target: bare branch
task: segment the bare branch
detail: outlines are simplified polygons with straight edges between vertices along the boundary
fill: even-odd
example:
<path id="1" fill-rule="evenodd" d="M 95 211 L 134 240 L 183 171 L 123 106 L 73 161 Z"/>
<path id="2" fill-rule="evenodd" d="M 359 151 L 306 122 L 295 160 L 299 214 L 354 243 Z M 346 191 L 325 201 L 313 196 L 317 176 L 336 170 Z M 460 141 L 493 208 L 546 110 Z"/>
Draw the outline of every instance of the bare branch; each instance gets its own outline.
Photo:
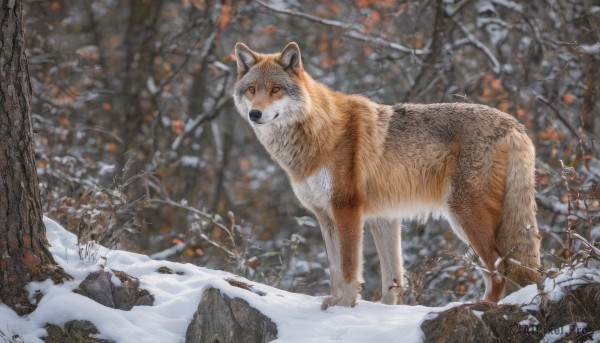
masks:
<path id="1" fill-rule="evenodd" d="M 331 27 L 339 29 L 342 34 L 350 38 L 361 41 L 370 43 L 404 53 L 415 55 L 425 55 L 431 52 L 427 49 L 413 49 L 397 43 L 392 42 L 380 37 L 376 37 L 364 34 L 361 26 L 346 24 L 338 21 L 322 18 L 305 13 L 294 10 L 276 8 L 259 0 L 255 0 L 253 1 L 268 9 L 278 13 L 299 17 Z"/>
<path id="2" fill-rule="evenodd" d="M 471 32 L 460 22 L 457 19 L 453 18 L 452 19 L 469 41 L 473 45 L 484 53 L 493 64 L 492 70 L 495 74 L 499 74 L 501 70 L 501 67 L 499 62 L 495 56 L 488 47 L 484 44 Z"/>

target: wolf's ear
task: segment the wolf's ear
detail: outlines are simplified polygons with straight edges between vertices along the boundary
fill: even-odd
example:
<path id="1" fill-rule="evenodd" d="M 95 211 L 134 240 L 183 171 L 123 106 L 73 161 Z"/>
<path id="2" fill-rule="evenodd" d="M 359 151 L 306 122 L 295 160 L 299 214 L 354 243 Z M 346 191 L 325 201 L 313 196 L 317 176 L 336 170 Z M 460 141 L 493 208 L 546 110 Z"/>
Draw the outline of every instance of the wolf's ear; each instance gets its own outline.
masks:
<path id="1" fill-rule="evenodd" d="M 284 48 L 279 57 L 278 61 L 283 68 L 287 70 L 291 70 L 294 74 L 298 75 L 302 70 L 302 66 L 300 48 L 295 42 L 291 42 Z"/>
<path id="2" fill-rule="evenodd" d="M 235 47 L 235 54 L 237 63 L 238 75 L 240 77 L 247 73 L 250 68 L 257 62 L 257 57 L 255 53 L 243 43 L 237 43 Z"/>

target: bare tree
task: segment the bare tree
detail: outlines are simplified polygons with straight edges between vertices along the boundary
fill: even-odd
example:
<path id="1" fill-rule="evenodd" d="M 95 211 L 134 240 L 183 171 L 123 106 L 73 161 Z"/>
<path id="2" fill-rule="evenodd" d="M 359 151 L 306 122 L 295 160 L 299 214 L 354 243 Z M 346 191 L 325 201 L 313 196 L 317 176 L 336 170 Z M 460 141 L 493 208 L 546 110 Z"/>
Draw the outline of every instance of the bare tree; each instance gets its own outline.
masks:
<path id="1" fill-rule="evenodd" d="M 54 261 L 46 247 L 47 243 L 43 221 L 34 156 L 33 134 L 31 116 L 31 88 L 24 45 L 23 24 L 23 0 L 8 0 L 0 4 L 0 25 L 2 29 L 0 37 L 0 223 L 0 301 L 14 308 L 20 313 L 28 312 L 31 307 L 23 287 L 28 281 L 44 279 L 49 269 L 53 269 Z"/>

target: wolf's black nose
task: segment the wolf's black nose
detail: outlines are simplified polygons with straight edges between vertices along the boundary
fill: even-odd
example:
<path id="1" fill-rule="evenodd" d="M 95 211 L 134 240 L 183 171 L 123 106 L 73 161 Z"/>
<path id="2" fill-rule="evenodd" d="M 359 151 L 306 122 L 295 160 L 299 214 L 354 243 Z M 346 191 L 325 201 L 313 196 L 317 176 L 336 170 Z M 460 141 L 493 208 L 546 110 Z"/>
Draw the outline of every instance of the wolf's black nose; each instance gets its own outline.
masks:
<path id="1" fill-rule="evenodd" d="M 250 120 L 254 121 L 254 122 L 259 120 L 262 116 L 262 112 L 259 110 L 253 109 L 249 111 L 249 116 Z"/>

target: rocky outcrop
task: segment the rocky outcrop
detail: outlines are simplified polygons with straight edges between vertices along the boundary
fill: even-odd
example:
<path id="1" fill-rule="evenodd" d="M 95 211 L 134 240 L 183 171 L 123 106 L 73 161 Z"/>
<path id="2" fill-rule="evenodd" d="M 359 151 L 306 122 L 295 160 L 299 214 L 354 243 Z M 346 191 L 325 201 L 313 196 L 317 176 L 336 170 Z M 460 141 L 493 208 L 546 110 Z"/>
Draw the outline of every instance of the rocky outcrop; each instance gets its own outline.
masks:
<path id="1" fill-rule="evenodd" d="M 51 343 L 110 343 L 111 341 L 105 339 L 97 338 L 98 331 L 94 325 L 88 321 L 74 320 L 66 323 L 62 328 L 55 325 L 48 325 L 46 329 L 49 335 L 44 338 L 44 342 Z"/>
<path id="2" fill-rule="evenodd" d="M 129 311 L 135 306 L 145 305 L 150 306 L 154 304 L 154 297 L 146 290 L 140 288 L 139 280 L 123 272 L 114 270 L 110 273 L 104 270 L 100 270 L 90 274 L 74 291 L 108 307 Z M 113 277 L 117 278 L 115 285 Z"/>
<path id="3" fill-rule="evenodd" d="M 230 298 L 219 290 L 214 288 L 210 288 L 204 292 L 197 311 L 188 327 L 186 334 L 186 343 L 206 342 L 215 343 L 238 343 L 269 342 L 276 339 L 278 331 L 276 325 L 267 317 L 254 308 L 250 306 L 248 302 L 239 298 Z"/>
<path id="4" fill-rule="evenodd" d="M 589 284 L 567 292 L 559 302 L 552 302 L 543 297 L 539 305 L 498 305 L 494 303 L 483 302 L 458 306 L 436 314 L 432 314 L 420 325 L 424 335 L 424 342 L 525 342 L 539 342 L 545 337 L 553 342 L 567 342 L 591 340 L 594 331 L 600 330 L 600 284 Z"/>

